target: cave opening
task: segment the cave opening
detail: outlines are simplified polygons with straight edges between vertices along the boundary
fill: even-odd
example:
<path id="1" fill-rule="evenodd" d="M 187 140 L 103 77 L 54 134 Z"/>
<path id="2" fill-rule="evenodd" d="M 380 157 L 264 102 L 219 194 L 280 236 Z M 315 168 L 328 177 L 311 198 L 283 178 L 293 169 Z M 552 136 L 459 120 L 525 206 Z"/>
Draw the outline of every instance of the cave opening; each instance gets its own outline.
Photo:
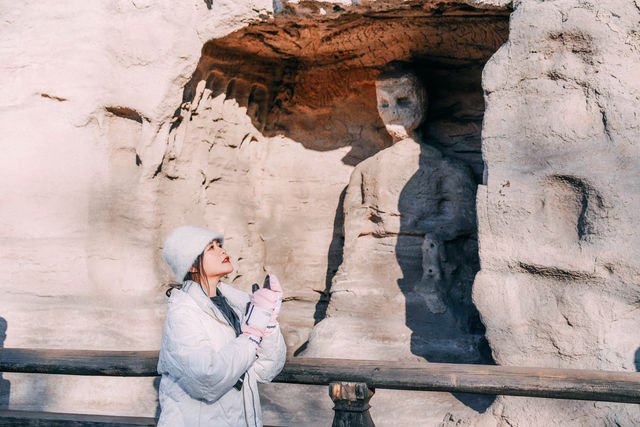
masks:
<path id="1" fill-rule="evenodd" d="M 204 96 L 214 98 L 222 94 L 246 108 L 253 124 L 264 136 L 285 135 L 313 150 L 331 150 L 348 145 L 352 148 L 342 161 L 354 165 L 391 144 L 376 111 L 374 81 L 381 69 L 391 61 L 407 61 L 423 72 L 430 99 L 429 116 L 426 122 L 428 140 L 471 165 L 477 177 L 481 175 L 480 131 L 484 107 L 481 84 L 482 68 L 491 55 L 507 40 L 509 10 L 477 9 L 462 3 L 431 2 L 408 2 L 392 6 L 336 11 L 320 15 L 306 9 L 278 16 L 270 21 L 252 24 L 225 37 L 211 40 L 203 46 L 201 59 L 183 93 L 183 103 L 194 101 L 200 83 L 205 81 Z"/>

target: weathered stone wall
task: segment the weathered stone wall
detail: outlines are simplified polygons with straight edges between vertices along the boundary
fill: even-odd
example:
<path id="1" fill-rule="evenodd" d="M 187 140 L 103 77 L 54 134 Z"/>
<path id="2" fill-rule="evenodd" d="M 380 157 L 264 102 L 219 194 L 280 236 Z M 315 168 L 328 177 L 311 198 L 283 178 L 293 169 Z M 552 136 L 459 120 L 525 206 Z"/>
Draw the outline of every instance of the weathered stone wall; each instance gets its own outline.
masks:
<path id="1" fill-rule="evenodd" d="M 199 64 L 183 93 L 183 104 L 175 113 L 169 138 L 170 146 L 156 175 L 170 204 L 160 209 L 168 227 L 174 226 L 175 210 L 195 222 L 205 220 L 211 227 L 228 226 L 232 253 L 238 253 L 238 269 L 230 279 L 246 288 L 266 270 L 277 273 L 289 285 L 283 316 L 294 316 L 285 330 L 291 353 L 303 346 L 312 323 L 323 317 L 322 303 L 315 308 L 319 295 L 329 296 L 331 279 L 343 259 L 343 193 L 353 166 L 392 143 L 376 111 L 374 79 L 386 62 L 399 59 L 415 61 L 430 92 L 429 118 L 423 129 L 425 140 L 469 165 L 480 182 L 484 166 L 480 155 L 480 132 L 483 108 L 480 80 L 482 65 L 506 38 L 506 11 L 481 11 L 454 3 L 446 6 L 423 3 L 417 11 L 412 7 L 373 4 L 366 16 L 344 14 L 341 8 L 323 16 L 303 8 L 277 17 L 272 21 L 252 25 L 205 44 Z M 407 17 L 414 15 L 415 20 L 407 25 Z"/>
<path id="2" fill-rule="evenodd" d="M 480 187 L 477 198 L 481 268 L 474 285 L 474 299 L 487 329 L 487 335 L 497 364 L 635 371 L 634 357 L 638 349 L 640 278 L 638 235 L 640 166 L 638 152 L 640 97 L 640 40 L 638 36 L 639 2 L 620 0 L 595 2 L 558 1 L 554 2 L 516 1 L 511 18 L 509 40 L 490 60 L 483 73 L 486 107 L 483 131 L 483 153 L 488 169 L 488 185 Z M 487 425 L 561 425 L 570 426 L 636 425 L 640 417 L 637 405 L 508 398 L 499 399 L 483 418 Z M 469 424 L 480 425 L 479 418 Z"/>
<path id="3" fill-rule="evenodd" d="M 515 2 L 508 41 L 491 60 L 482 75 L 487 109 L 485 114 L 480 83 L 482 65 L 507 38 L 508 2 L 373 2 L 359 5 L 305 2 L 207 1 L 156 2 L 115 0 L 101 3 L 67 2 L 62 6 L 30 1 L 0 7 L 3 93 L 0 97 L 1 194 L 0 219 L 1 316 L 7 323 L 5 347 L 158 349 L 166 301 L 161 283 L 171 278 L 158 253 L 164 237 L 175 224 L 190 223 L 224 231 L 236 271 L 229 281 L 246 290 L 267 271 L 280 275 L 287 293 L 281 319 L 290 353 L 301 350 L 314 323 L 324 316 L 331 280 L 343 258 L 342 194 L 354 165 L 391 145 L 375 110 L 374 78 L 385 63 L 397 59 L 412 61 L 422 69 L 431 95 L 425 137 L 447 155 L 467 164 L 481 183 L 485 161 L 489 179 L 477 194 L 481 272 L 476 280 L 474 297 L 497 363 L 633 370 L 638 323 L 637 204 L 638 181 L 635 144 L 638 133 L 638 3 L 630 0 Z M 524 425 L 532 419 L 565 425 L 628 424 L 639 415 L 629 406 L 499 398 L 479 419 L 472 417 L 487 404 L 453 399 L 448 394 L 424 393 L 385 405 L 381 392 L 372 400 L 374 418 L 380 425 L 437 424 L 448 411 L 453 422 Z M 91 379 L 3 374 L 0 403 L 23 409 L 141 415 L 155 414 L 156 398 L 152 380 Z M 325 387 L 299 389 L 273 385 L 263 389 L 267 422 L 283 424 L 326 424 L 330 404 Z M 430 413 L 415 408 L 428 401 Z"/>
<path id="4" fill-rule="evenodd" d="M 217 1 L 212 10 L 202 1 L 163 2 L 115 1 L 91 3 L 76 1 L 44 4 L 34 1 L 0 5 L 0 48 L 3 89 L 0 98 L 0 170 L 0 268 L 2 272 L 0 314 L 7 326 L 1 345 L 12 347 L 110 349 L 158 349 L 166 303 L 159 283 L 165 279 L 158 267 L 161 216 L 157 181 L 152 178 L 166 150 L 171 118 L 198 61 L 203 44 L 209 39 L 225 36 L 271 10 L 271 2 Z M 154 415 L 157 403 L 152 379 L 117 379 L 3 374 L 2 400 L 13 408 L 74 412 Z"/>
<path id="5" fill-rule="evenodd" d="M 289 293 L 281 318 L 291 352 L 301 347 L 322 309 L 316 306 L 341 259 L 341 195 L 353 165 L 390 144 L 375 113 L 372 78 L 388 60 L 427 56 L 435 60 L 433 89 L 446 95 L 433 102 L 432 111 L 454 112 L 433 121 L 438 138 L 471 160 L 480 176 L 479 131 L 481 116 L 480 64 L 506 39 L 506 13 L 481 12 L 457 3 L 448 6 L 414 3 L 361 6 L 362 18 L 344 6 L 326 7 L 314 3 L 282 5 L 277 21 L 268 21 L 273 4 L 252 2 L 181 2 L 113 1 L 94 6 L 79 2 L 53 7 L 34 2 L 2 8 L 3 81 L 8 82 L 2 96 L 2 240 L 3 300 L 1 316 L 7 323 L 5 347 L 124 349 L 157 349 L 166 301 L 161 283 L 170 277 L 158 253 L 168 229 L 185 221 L 225 231 L 238 271 L 229 280 L 246 289 L 267 271 L 281 275 Z M 152 380 L 87 379 L 4 374 L 2 399 L 13 408 L 151 415 L 157 410 Z M 264 72 L 275 64 L 292 64 L 291 58 L 299 58 L 278 78 L 269 78 Z M 285 400 L 280 417 L 296 413 Z M 452 31 L 469 17 L 475 19 L 461 32 Z M 271 44 L 276 50 L 250 51 Z M 449 99 L 446 86 L 458 90 Z M 302 23 L 316 33 L 300 31 Z M 327 399 L 324 388 L 316 399 Z"/>

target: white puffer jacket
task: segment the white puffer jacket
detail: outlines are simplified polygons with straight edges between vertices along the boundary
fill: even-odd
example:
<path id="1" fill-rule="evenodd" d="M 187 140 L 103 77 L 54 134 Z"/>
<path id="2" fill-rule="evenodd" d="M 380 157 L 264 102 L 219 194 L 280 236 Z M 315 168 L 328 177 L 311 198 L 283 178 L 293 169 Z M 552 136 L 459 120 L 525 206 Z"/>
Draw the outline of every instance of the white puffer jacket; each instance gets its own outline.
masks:
<path id="1" fill-rule="evenodd" d="M 157 372 L 162 375 L 159 391 L 161 413 L 158 426 L 262 426 L 262 417 L 257 382 L 269 382 L 279 373 L 284 365 L 286 354 L 286 348 L 279 326 L 272 335 L 264 337 L 256 355 L 255 345 L 244 336 L 236 337 L 235 332 L 199 285 L 191 281 L 185 281 L 182 290 L 174 289 L 170 297 L 166 322 L 164 328 Z M 242 320 L 250 295 L 221 282 L 218 287 L 238 316 Z M 241 392 L 233 387 L 241 375 L 246 372 Z"/>

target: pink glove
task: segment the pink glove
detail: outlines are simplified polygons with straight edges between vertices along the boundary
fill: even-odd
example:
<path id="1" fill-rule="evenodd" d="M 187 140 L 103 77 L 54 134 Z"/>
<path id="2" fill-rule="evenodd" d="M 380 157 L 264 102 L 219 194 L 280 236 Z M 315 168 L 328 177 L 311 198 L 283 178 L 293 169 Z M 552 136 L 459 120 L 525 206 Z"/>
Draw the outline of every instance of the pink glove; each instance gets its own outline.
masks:
<path id="1" fill-rule="evenodd" d="M 282 302 L 283 298 L 283 292 L 282 288 L 278 279 L 275 275 L 271 274 L 265 278 L 265 288 L 270 288 L 277 296 L 277 302 L 272 313 L 269 323 L 266 330 L 265 335 L 269 335 L 275 331 L 277 324 L 277 319 L 280 312 Z"/>
<path id="2" fill-rule="evenodd" d="M 255 343 L 259 344 L 266 333 L 267 329 L 275 308 L 278 303 L 278 298 L 277 293 L 268 288 L 263 288 L 255 291 L 251 301 L 247 307 L 247 311 L 241 326 L 242 333 Z"/>

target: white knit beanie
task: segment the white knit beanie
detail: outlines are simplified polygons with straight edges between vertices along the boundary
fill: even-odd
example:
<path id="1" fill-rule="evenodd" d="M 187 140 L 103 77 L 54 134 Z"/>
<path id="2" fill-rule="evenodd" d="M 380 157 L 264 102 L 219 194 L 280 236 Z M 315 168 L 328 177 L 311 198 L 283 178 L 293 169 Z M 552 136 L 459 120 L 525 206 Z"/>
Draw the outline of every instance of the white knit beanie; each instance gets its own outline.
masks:
<path id="1" fill-rule="evenodd" d="M 181 283 L 196 259 L 204 250 L 209 243 L 213 240 L 219 240 L 222 245 L 224 237 L 222 234 L 214 232 L 194 226 L 180 226 L 173 230 L 169 236 L 165 241 L 162 253 L 164 259 L 173 271 L 176 277 L 177 281 Z"/>

